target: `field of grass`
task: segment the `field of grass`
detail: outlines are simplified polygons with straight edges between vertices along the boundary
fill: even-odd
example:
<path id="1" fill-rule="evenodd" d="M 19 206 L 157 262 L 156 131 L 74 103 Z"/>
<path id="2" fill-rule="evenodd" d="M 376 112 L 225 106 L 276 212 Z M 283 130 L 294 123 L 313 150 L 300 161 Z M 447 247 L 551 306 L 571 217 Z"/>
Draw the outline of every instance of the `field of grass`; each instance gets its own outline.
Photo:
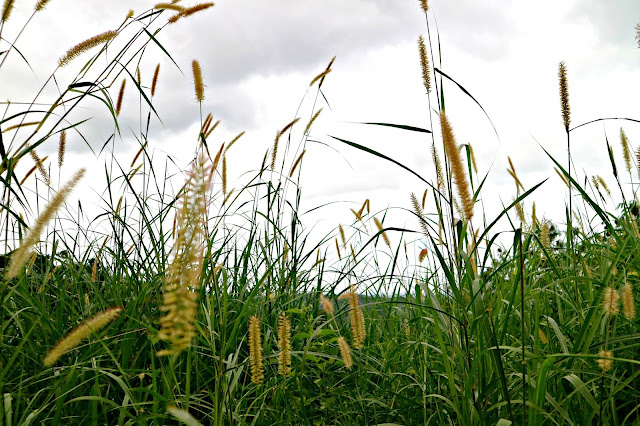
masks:
<path id="1" fill-rule="evenodd" d="M 404 127 L 397 131 L 419 131 L 428 136 L 437 176 L 424 193 L 406 198 L 415 223 L 412 230 L 397 227 L 372 213 L 367 200 L 351 220 L 317 241 L 300 218 L 300 178 L 309 131 L 321 105 L 323 84 L 329 84 L 332 63 L 310 83 L 316 99 L 312 115 L 283 126 L 261 165 L 255 165 L 242 187 L 228 188 L 226 154 L 238 138 L 216 147 L 206 141 L 218 125 L 205 113 L 193 144 L 194 158 L 188 170 L 171 170 L 171 158 L 158 158 L 150 146 L 149 123 L 158 119 L 153 103 L 159 69 L 148 82 L 135 71 L 146 60 L 145 46 L 156 45 L 170 58 L 157 35 L 172 22 L 215 11 L 208 2 L 188 7 L 174 0 L 139 14 L 131 12 L 119 28 L 73 47 L 58 65 L 80 69 L 74 80 L 55 83 L 60 89 L 58 99 L 35 99 L 20 112 L 4 115 L 0 121 L 2 251 L 0 291 L 0 425 L 57 424 L 99 425 L 161 424 L 349 425 L 640 424 L 640 325 L 636 309 L 640 283 L 640 237 L 636 185 L 623 192 L 620 174 L 639 174 L 639 165 L 622 129 L 623 162 L 615 159 L 609 145 L 610 164 L 624 198 L 616 211 L 606 211 L 607 184 L 600 177 L 585 181 L 570 164 L 571 128 L 566 66 L 559 64 L 559 112 L 566 131 L 567 159 L 549 159 L 568 186 L 567 220 L 561 224 L 538 219 L 534 208 L 524 212 L 538 186 L 523 187 L 512 164 L 510 172 L 518 189 L 515 200 L 496 217 L 484 220 L 479 201 L 485 177 L 477 174 L 471 145 L 458 145 L 444 110 L 443 84 L 450 84 L 429 58 L 439 47 L 432 27 L 419 39 L 415 60 L 420 60 L 432 117 L 423 129 Z M 89 97 L 99 98 L 117 125 L 125 89 L 139 92 L 141 113 L 140 150 L 129 165 L 110 159 L 100 213 L 85 227 L 69 202 L 84 170 L 59 185 L 51 184 L 50 168 L 64 168 L 66 133 L 82 133 L 83 123 L 69 114 Z M 42 144 L 58 144 L 57 166 L 51 166 L 36 153 Z M 405 165 L 350 140 L 335 140 L 409 171 Z M 197 102 L 204 100 L 201 68 L 196 60 L 190 65 Z M 2 37 L 0 76 L 5 58 L 21 53 Z M 0 31 L 11 23 L 12 0 L 4 1 Z M 135 23 L 137 29 L 130 41 L 120 41 L 122 31 Z M 18 162 L 35 165 L 25 176 L 16 174 Z M 33 13 L 43 13 L 48 1 L 39 0 Z M 498 222 L 512 226 L 498 233 Z M 391 245 L 388 234 L 402 237 Z"/>

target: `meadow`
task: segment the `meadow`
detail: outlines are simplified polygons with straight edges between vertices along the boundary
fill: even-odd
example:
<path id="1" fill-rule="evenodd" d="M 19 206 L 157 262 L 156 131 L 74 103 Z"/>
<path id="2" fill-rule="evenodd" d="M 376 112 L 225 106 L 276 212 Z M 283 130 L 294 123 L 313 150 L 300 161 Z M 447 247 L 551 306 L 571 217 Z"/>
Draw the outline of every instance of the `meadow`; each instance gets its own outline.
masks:
<path id="1" fill-rule="evenodd" d="M 622 127 L 619 136 L 625 158 L 616 160 L 608 141 L 609 163 L 623 202 L 611 212 L 607 210 L 610 187 L 602 177 L 583 179 L 571 162 L 571 131 L 593 123 L 571 124 L 568 66 L 558 64 L 558 118 L 566 133 L 567 158 L 548 158 L 567 187 L 566 221 L 552 224 L 531 201 L 541 183 L 525 188 L 512 163 L 509 171 L 517 189 L 514 200 L 492 219 L 483 216 L 480 201 L 486 176 L 478 174 L 472 146 L 455 142 L 455 124 L 446 117 L 443 85 L 458 85 L 438 68 L 439 35 L 427 22 L 415 49 L 431 111 L 423 127 L 384 123 L 376 124 L 425 135 L 437 178 L 425 182 L 425 193 L 406 195 L 414 227 L 397 227 L 382 214 L 372 213 L 369 200 L 351 212 L 353 218 L 317 240 L 300 217 L 300 182 L 310 130 L 322 110 L 323 88 L 330 83 L 333 59 L 321 73 L 308 79 L 315 95 L 312 114 L 283 125 L 261 164 L 250 165 L 241 187 L 229 188 L 226 156 L 243 134 L 219 145 L 210 143 L 220 122 L 202 111 L 200 131 L 193 135 L 193 160 L 186 171 L 153 150 L 148 124 L 160 119 L 153 103 L 156 90 L 171 90 L 158 83 L 159 64 L 152 78 L 140 75 L 139 64 L 158 61 L 146 54 L 146 46 L 156 46 L 173 61 L 158 35 L 168 26 L 216 11 L 212 2 L 187 6 L 175 0 L 138 13 L 131 10 L 117 28 L 71 46 L 34 100 L 13 107 L 0 118 L 2 270 L 0 285 L 0 425 L 59 424 L 320 425 L 640 424 L 640 325 L 636 311 L 640 282 L 640 239 L 637 185 L 622 186 L 621 179 L 640 175 L 640 149 L 633 151 Z M 140 96 L 139 150 L 130 163 L 108 159 L 100 213 L 85 227 L 72 199 L 86 171 L 73 169 L 63 183 L 52 180 L 52 171 L 64 170 L 67 134 L 82 135 L 84 123 L 72 113 L 91 98 L 99 100 L 119 135 L 118 118 L 123 108 L 123 93 L 132 90 Z M 355 141 L 333 138 L 337 144 L 419 176 L 420 172 Z M 193 82 L 193 97 L 201 105 L 206 95 L 198 60 L 184 66 Z M 18 41 L 1 38 L 0 75 L 7 56 L 21 55 Z M 4 0 L 0 28 L 30 24 L 12 20 L 13 0 Z M 64 66 L 79 70 L 71 81 L 56 81 L 55 74 Z M 58 158 L 47 161 L 37 150 L 52 144 L 58 146 Z M 57 1 L 38 0 L 33 15 L 60 6 Z M 44 86 L 55 84 L 59 90 L 56 98 L 45 99 Z M 420 0 L 416 13 L 430 14 L 427 0 Z"/>

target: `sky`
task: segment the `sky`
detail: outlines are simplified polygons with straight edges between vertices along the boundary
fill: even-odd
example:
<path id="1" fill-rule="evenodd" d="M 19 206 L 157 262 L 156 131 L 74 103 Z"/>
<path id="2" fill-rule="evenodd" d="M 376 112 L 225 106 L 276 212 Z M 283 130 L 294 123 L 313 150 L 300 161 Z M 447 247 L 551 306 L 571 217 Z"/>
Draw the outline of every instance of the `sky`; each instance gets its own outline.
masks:
<path id="1" fill-rule="evenodd" d="M 143 86 L 149 86 L 156 64 L 162 64 L 154 105 L 162 121 L 151 120 L 149 143 L 155 152 L 173 155 L 179 168 L 185 167 L 195 151 L 201 118 L 210 112 L 222 122 L 208 141 L 212 151 L 242 131 L 247 132 L 228 153 L 230 187 L 240 186 L 249 172 L 258 169 L 266 150 L 272 146 L 276 132 L 297 116 L 301 117 L 292 134 L 293 149 L 286 160 L 289 168 L 313 108 L 324 108 L 310 134 L 302 170 L 303 211 L 334 201 L 340 202 L 309 215 L 308 224 L 325 230 L 354 220 L 349 208 L 358 208 L 366 198 L 371 200 L 372 213 L 381 217 L 388 207 L 393 213 L 384 224 L 417 229 L 417 224 L 401 209 L 410 209 L 409 193 L 422 194 L 427 185 L 401 168 L 336 141 L 333 136 L 359 143 L 401 162 L 431 182 L 435 175 L 430 153 L 431 137 L 425 134 L 361 124 L 365 122 L 385 122 L 431 129 L 428 99 L 423 86 L 416 42 L 419 35 L 428 36 L 425 15 L 416 0 L 233 0 L 219 0 L 214 7 L 164 28 L 157 36 L 180 69 L 155 45 L 148 46 L 140 65 Z M 427 16 L 434 50 L 440 42 L 441 59 L 435 65 L 465 88 L 487 112 L 449 81 L 444 84 L 446 108 L 459 144 L 472 143 L 481 177 L 488 175 L 481 199 L 489 222 L 516 196 L 516 186 L 506 170 L 510 156 L 520 179 L 527 189 L 548 178 L 524 205 L 528 212 L 534 200 L 539 215 L 562 222 L 568 193 L 542 148 L 566 164 L 566 138 L 560 113 L 557 72 L 559 61 L 565 61 L 568 73 L 572 126 L 602 117 L 638 117 L 640 54 L 634 28 L 640 21 L 640 4 L 635 0 L 580 0 L 525 2 L 513 0 L 431 0 Z M 16 44 L 29 64 L 13 51 L 0 70 L 0 107 L 5 117 L 16 111 L 16 102 L 30 102 L 56 67 L 57 59 L 71 46 L 98 33 L 119 27 L 130 8 L 138 17 L 155 3 L 139 0 L 99 2 L 52 0 L 45 10 L 36 14 Z M 572 157 L 580 178 L 600 174 L 618 197 L 608 159 L 605 138 L 611 142 L 620 170 L 624 170 L 618 132 L 622 125 L 634 149 L 640 145 L 640 124 L 627 121 L 604 121 L 572 131 Z M 104 168 L 110 154 L 95 155 L 77 134 L 70 134 L 61 181 L 83 165 L 90 173 L 76 193 L 87 204 L 98 203 L 105 187 Z M 140 132 L 140 99 L 129 83 L 119 119 L 121 134 L 108 146 L 126 167 L 139 147 L 136 137 Z M 81 130 L 96 153 L 114 131 L 113 121 L 103 104 L 96 100 L 83 104 L 76 117 L 92 118 Z M 31 14 L 35 1 L 19 0 L 2 33 L 3 39 L 13 40 Z M 202 106 L 195 101 L 191 68 L 193 58 L 201 63 L 206 89 Z M 61 87 L 74 77 L 92 53 L 88 53 L 55 74 Z M 308 83 L 337 56 L 322 88 L 328 105 Z M 48 155 L 53 177 L 57 175 L 57 145 L 52 141 L 38 149 L 41 158 Z M 56 96 L 51 84 L 38 99 L 50 103 Z M 115 98 L 123 75 L 114 81 L 109 93 Z M 482 206 L 476 206 L 476 222 L 482 226 Z M 138 25 L 131 25 L 120 37 L 133 34 Z M 17 175 L 24 174 L 32 165 L 25 161 Z M 172 14 L 166 10 L 157 22 L 163 22 Z M 15 137 L 15 144 L 29 133 L 22 131 Z M 436 141 L 440 143 L 437 123 L 433 128 Z M 621 180 L 626 189 L 630 181 L 628 175 Z M 424 210 L 434 212 L 432 200 Z M 15 104 L 7 109 L 7 99 Z"/>

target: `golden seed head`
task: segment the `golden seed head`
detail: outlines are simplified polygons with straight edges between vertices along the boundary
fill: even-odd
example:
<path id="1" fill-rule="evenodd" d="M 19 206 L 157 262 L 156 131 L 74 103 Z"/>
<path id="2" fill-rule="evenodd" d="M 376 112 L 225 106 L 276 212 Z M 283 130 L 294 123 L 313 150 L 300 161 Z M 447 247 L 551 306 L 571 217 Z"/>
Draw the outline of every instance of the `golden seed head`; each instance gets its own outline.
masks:
<path id="1" fill-rule="evenodd" d="M 425 248 L 421 250 L 419 254 L 419 262 L 422 263 L 428 254 L 428 250 Z"/>
<path id="2" fill-rule="evenodd" d="M 245 131 L 243 131 L 240 133 L 231 140 L 228 145 L 226 149 L 225 148 L 225 153 L 234 145 L 236 141 L 240 139 L 245 133 Z"/>
<path id="3" fill-rule="evenodd" d="M 332 65 L 334 62 L 336 58 L 336 56 L 334 56 L 330 61 L 326 69 L 326 70 L 330 70 Z M 321 77 L 319 85 L 319 89 L 321 88 L 324 82 L 326 75 Z"/>
<path id="4" fill-rule="evenodd" d="M 418 218 L 419 223 L 422 231 L 425 236 L 428 236 L 428 229 L 426 220 L 424 216 L 422 207 L 418 202 L 417 198 L 414 193 L 410 193 L 410 197 L 414 212 Z M 426 191 L 425 194 L 426 197 Z M 424 196 L 423 199 L 424 201 Z"/>
<path id="5" fill-rule="evenodd" d="M 34 148 L 29 153 L 36 165 L 41 175 L 43 180 L 47 186 L 50 186 L 50 179 L 46 168 L 44 165 L 44 161 L 46 161 L 47 157 L 44 158 L 46 159 L 41 159 L 38 155 Z"/>
<path id="6" fill-rule="evenodd" d="M 3 23 L 7 21 L 13 9 L 14 4 L 15 0 L 5 0 L 4 2 L 2 14 L 1 19 L 0 19 Z"/>
<path id="7" fill-rule="evenodd" d="M 538 225 L 538 222 L 536 212 L 536 208 L 535 201 L 532 205 L 532 213 L 531 217 L 532 219 L 532 223 L 531 225 L 532 231 L 535 231 Z"/>
<path id="8" fill-rule="evenodd" d="M 339 259 L 340 261 L 341 259 L 341 254 L 339 246 L 338 240 L 339 239 L 335 238 L 335 243 L 336 249 Z"/>
<path id="9" fill-rule="evenodd" d="M 445 183 L 443 170 L 439 155 L 435 146 L 435 144 L 432 144 L 432 157 L 436 171 L 437 185 L 438 190 L 445 187 Z"/>
<path id="10" fill-rule="evenodd" d="M 526 222 L 526 220 L 524 210 L 521 203 L 519 202 L 515 204 L 516 213 L 521 223 L 522 224 Z"/>
<path id="11" fill-rule="evenodd" d="M 36 3 L 35 10 L 36 11 L 40 11 L 44 10 L 44 9 L 49 2 L 51 0 L 40 0 Z"/>
<path id="12" fill-rule="evenodd" d="M 207 9 L 215 5 L 212 2 L 210 3 L 202 3 L 189 8 L 186 8 L 179 12 L 168 20 L 169 23 L 174 23 L 183 17 L 187 17 L 194 14 Z"/>
<path id="13" fill-rule="evenodd" d="M 548 250 L 550 247 L 550 241 L 549 236 L 550 226 L 548 221 L 544 221 L 541 228 L 541 234 L 540 238 L 542 246 L 546 249 Z"/>
<path id="14" fill-rule="evenodd" d="M 420 6 L 425 13 L 428 12 L 429 7 L 428 6 L 428 0 L 420 0 Z"/>
<path id="15" fill-rule="evenodd" d="M 604 190 L 606 191 L 609 196 L 611 196 L 611 192 L 603 178 L 599 175 L 598 175 L 595 177 L 599 180 L 598 181 Z"/>
<path id="16" fill-rule="evenodd" d="M 387 234 L 382 230 L 384 229 L 382 224 L 378 219 L 377 217 L 374 217 L 374 221 L 376 225 L 376 226 L 381 234 L 383 239 L 385 243 L 389 247 L 391 247 L 389 238 L 388 238 Z"/>
<path id="17" fill-rule="evenodd" d="M 471 144 L 470 143 L 466 146 L 468 146 L 471 160 L 474 171 L 477 175 L 478 171 L 475 155 Z"/>
<path id="18" fill-rule="evenodd" d="M 306 152 L 306 150 L 303 150 L 303 151 L 298 157 L 294 163 L 290 172 L 289 177 L 291 178 L 293 175 L 297 167 L 302 160 Z"/>
<path id="19" fill-rule="evenodd" d="M 222 159 L 222 187 L 223 195 L 226 195 L 227 191 L 227 169 L 226 154 Z"/>
<path id="20" fill-rule="evenodd" d="M 343 228 L 341 224 L 339 224 L 339 231 L 343 246 L 344 247 L 346 248 L 346 242 L 345 233 Z"/>
<path id="21" fill-rule="evenodd" d="M 598 366 L 602 371 L 604 374 L 612 368 L 613 360 L 609 359 L 600 358 L 596 360 L 596 362 Z M 599 356 L 604 357 L 611 358 L 614 356 L 613 355 L 612 351 L 608 351 L 604 350 L 601 349 L 599 352 Z"/>
<path id="22" fill-rule="evenodd" d="M 547 344 L 548 342 L 548 338 L 542 329 L 543 328 L 538 327 L 538 332 L 540 340 L 543 344 Z"/>
<path id="23" fill-rule="evenodd" d="M 118 31 L 108 31 L 101 34 L 95 36 L 84 41 L 80 43 L 68 50 L 66 54 L 59 59 L 58 64 L 61 67 L 65 66 L 78 56 L 87 51 L 101 44 L 107 43 L 113 39 L 118 35 Z"/>
<path id="24" fill-rule="evenodd" d="M 249 318 L 249 354 L 251 374 L 251 382 L 257 385 L 261 384 L 264 376 L 263 370 L 262 357 L 261 331 L 260 326 L 260 320 L 255 314 Z"/>
<path id="25" fill-rule="evenodd" d="M 133 9 L 130 9 L 127 14 L 126 18 L 125 19 L 127 20 L 133 17 L 135 13 Z"/>
<path id="26" fill-rule="evenodd" d="M 92 334 L 103 328 L 117 318 L 122 310 L 122 307 L 114 307 L 100 313 L 75 328 L 56 344 L 53 348 L 49 350 L 43 361 L 44 367 L 49 367 L 56 363 L 61 356 L 73 349 Z"/>
<path id="27" fill-rule="evenodd" d="M 423 37 L 419 35 L 418 42 L 420 62 L 422 73 L 423 84 L 427 92 L 430 93 L 431 89 L 431 83 L 430 66 L 427 54 L 427 51 Z"/>
<path id="28" fill-rule="evenodd" d="M 363 312 L 359 298 L 356 292 L 356 288 L 352 285 L 348 292 L 342 294 L 339 298 L 339 300 L 348 299 L 349 307 L 349 314 L 352 332 L 353 346 L 356 349 L 360 349 L 364 347 L 364 343 L 366 336 L 366 332 Z"/>
<path id="29" fill-rule="evenodd" d="M 151 96 L 153 97 L 155 94 L 157 85 L 158 77 L 160 69 L 160 64 L 157 64 L 157 65 L 154 72 L 151 89 Z"/>
<path id="30" fill-rule="evenodd" d="M 631 151 L 629 141 L 622 127 L 620 129 L 620 138 L 623 152 L 623 156 L 625 163 L 626 168 L 629 173 L 631 173 L 632 166 Z"/>
<path id="31" fill-rule="evenodd" d="M 199 62 L 196 60 L 192 60 L 192 67 L 194 79 L 194 85 L 196 97 L 197 101 L 201 103 L 204 99 L 204 87 L 203 83 L 202 74 Z"/>
<path id="32" fill-rule="evenodd" d="M 280 349 L 279 360 L 278 373 L 283 376 L 287 376 L 291 371 L 291 346 L 290 342 L 291 324 L 289 318 L 283 313 L 279 315 L 278 324 L 278 344 Z"/>
<path id="33" fill-rule="evenodd" d="M 298 117 L 286 125 L 282 130 L 278 131 L 275 139 L 272 151 L 272 156 L 270 168 L 274 171 L 275 166 L 275 162 L 277 157 L 277 153 L 280 137 L 290 129 L 298 122 L 300 118 Z"/>
<path id="34" fill-rule="evenodd" d="M 58 162 L 59 168 L 61 168 L 63 164 L 64 160 L 64 157 L 66 149 L 66 130 L 62 130 L 60 133 L 59 145 L 58 154 Z"/>
<path id="35" fill-rule="evenodd" d="M 320 114 L 322 112 L 323 108 L 320 108 L 312 117 L 306 127 L 303 133 L 305 135 L 307 135 L 309 132 L 312 125 L 317 118 Z"/>
<path id="36" fill-rule="evenodd" d="M 426 188 L 423 194 L 421 206 L 422 209 L 424 210 L 426 202 L 426 198 L 428 193 L 428 188 Z"/>
<path id="37" fill-rule="evenodd" d="M 631 321 L 635 318 L 635 302 L 634 298 L 633 287 L 630 282 L 626 282 L 622 291 L 622 297 L 623 313 L 625 318 Z"/>
<path id="38" fill-rule="evenodd" d="M 344 364 L 346 369 L 351 369 L 353 365 L 353 360 L 350 348 L 344 337 L 338 337 L 338 344 L 342 360 Z"/>
<path id="39" fill-rule="evenodd" d="M 172 3 L 159 3 L 154 6 L 154 9 L 163 9 L 172 10 L 174 11 L 181 12 L 185 10 L 185 7 Z"/>
<path id="40" fill-rule="evenodd" d="M 617 315 L 619 312 L 619 307 L 620 297 L 617 291 L 613 287 L 609 286 L 604 291 L 603 306 L 603 310 L 606 315 L 613 316 Z"/>
<path id="41" fill-rule="evenodd" d="M 570 111 L 569 98 L 567 76 L 566 66 L 563 60 L 559 65 L 558 75 L 559 79 L 559 89 L 561 101 L 561 110 L 563 121 L 564 126 L 566 131 L 569 132 L 570 118 Z"/>
<path id="42" fill-rule="evenodd" d="M 126 79 L 123 79 L 119 92 L 116 105 L 116 116 L 120 115 L 123 99 L 124 94 L 126 85 Z"/>
<path id="43" fill-rule="evenodd" d="M 442 135 L 447 155 L 450 163 L 453 176 L 462 204 L 464 219 L 468 221 L 473 217 L 473 209 L 474 205 L 469 184 L 457 144 L 456 143 L 452 127 L 443 111 L 440 116 Z"/>
<path id="44" fill-rule="evenodd" d="M 76 185 L 85 173 L 85 169 L 80 169 L 75 174 L 51 199 L 35 222 L 30 228 L 23 240 L 21 246 L 13 252 L 4 277 L 9 280 L 17 276 L 20 270 L 29 258 L 33 247 L 39 242 L 41 233 Z"/>
<path id="45" fill-rule="evenodd" d="M 330 299 L 329 299 L 322 294 L 321 293 L 319 300 L 320 306 L 327 315 L 332 316 L 334 313 L 334 306 Z"/>
<path id="46" fill-rule="evenodd" d="M 207 196 L 211 184 L 209 171 L 203 155 L 199 155 L 193 164 L 180 199 L 181 206 L 176 215 L 175 229 L 174 234 L 173 258 L 169 264 L 165 273 L 163 293 L 163 306 L 159 309 L 166 314 L 158 320 L 161 327 L 158 337 L 170 344 L 169 349 L 158 351 L 158 356 L 179 354 L 183 350 L 189 347 L 196 331 L 195 324 L 197 309 L 205 242 L 205 226 L 207 214 Z"/>

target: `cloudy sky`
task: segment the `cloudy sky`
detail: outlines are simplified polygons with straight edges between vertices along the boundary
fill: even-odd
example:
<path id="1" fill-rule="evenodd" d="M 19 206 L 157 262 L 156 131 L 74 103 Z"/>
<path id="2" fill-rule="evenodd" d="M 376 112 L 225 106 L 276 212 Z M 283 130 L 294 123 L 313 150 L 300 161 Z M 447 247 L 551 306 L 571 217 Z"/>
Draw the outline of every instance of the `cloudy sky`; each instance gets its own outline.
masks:
<path id="1" fill-rule="evenodd" d="M 202 66 L 206 88 L 202 111 L 222 121 L 208 142 L 213 151 L 242 131 L 247 131 L 229 153 L 229 172 L 237 186 L 247 177 L 244 173 L 258 168 L 277 131 L 294 118 L 301 102 L 301 123 L 293 129 L 290 165 L 317 95 L 315 89 L 307 91 L 312 78 L 325 69 L 332 56 L 337 58 L 322 88 L 329 104 L 319 97 L 314 107 L 324 109 L 311 133 L 304 161 L 302 181 L 304 208 L 341 200 L 330 213 L 311 218 L 331 227 L 352 221 L 350 210 L 369 198 L 374 214 L 388 207 L 410 208 L 409 193 L 422 193 L 426 185 L 403 170 L 331 139 L 332 135 L 366 145 L 405 164 L 430 181 L 434 177 L 429 138 L 422 134 L 357 123 L 384 122 L 430 128 L 428 101 L 421 80 L 416 41 L 419 35 L 428 36 L 425 16 L 416 0 L 220 0 L 213 8 L 166 27 L 156 36 L 180 67 L 180 71 L 155 44 L 148 47 L 140 66 L 143 84 L 149 86 L 157 62 L 162 66 L 154 104 L 163 122 L 152 121 L 149 139 L 152 149 L 173 155 L 180 166 L 185 166 L 195 150 L 201 115 L 193 91 L 190 62 L 197 58 Z M 567 62 L 573 126 L 600 117 L 638 117 L 640 57 L 634 26 L 640 21 L 640 4 L 635 0 L 578 0 L 526 2 L 511 0 L 431 0 L 428 17 L 433 44 L 439 34 L 442 70 L 467 89 L 483 106 L 497 130 L 497 135 L 479 107 L 451 83 L 445 82 L 446 107 L 459 143 L 472 143 L 482 177 L 489 174 L 482 198 L 489 221 L 515 196 L 515 185 L 506 171 L 509 155 L 523 184 L 528 188 L 549 177 L 525 206 L 536 200 L 538 215 L 561 220 L 567 193 L 540 145 L 565 163 L 566 143 L 560 112 L 557 75 L 558 62 Z M 46 10 L 35 15 L 17 45 L 34 71 L 14 51 L 0 70 L 0 106 L 5 117 L 17 112 L 15 102 L 31 102 L 67 48 L 96 34 L 119 27 L 130 8 L 139 16 L 155 4 L 142 0 L 85 1 L 51 0 Z M 640 145 L 640 125 L 622 120 L 596 123 L 572 132 L 572 157 L 579 176 L 601 174 L 616 194 L 604 137 L 612 144 L 620 169 L 624 169 L 618 135 L 622 125 L 634 149 Z M 129 83 L 120 120 L 121 133 L 110 146 L 126 167 L 139 147 L 135 137 L 140 134 L 140 99 Z M 65 178 L 79 165 L 89 165 L 91 174 L 80 191 L 85 200 L 103 191 L 105 157 L 92 154 L 79 136 L 70 134 Z M 99 101 L 83 103 L 82 118 L 93 117 L 82 131 L 96 151 L 115 130 L 107 110 Z M 2 39 L 13 40 L 33 9 L 34 0 L 17 0 L 11 18 L 3 28 Z M 92 54 L 86 54 L 56 74 L 58 84 L 64 88 Z M 54 141 L 39 148 L 41 156 L 50 155 L 52 174 L 58 176 Z M 56 93 L 51 84 L 39 100 L 51 103 Z M 134 23 L 120 37 L 124 40 L 141 26 Z M 115 98 L 121 77 L 110 88 Z M 167 11 L 156 22 L 164 22 L 171 14 Z M 404 226 L 406 218 L 398 217 L 396 226 Z M 14 143 L 29 132 L 19 132 Z M 24 162 L 22 174 L 32 166 Z M 7 99 L 15 104 L 6 110 Z"/>

